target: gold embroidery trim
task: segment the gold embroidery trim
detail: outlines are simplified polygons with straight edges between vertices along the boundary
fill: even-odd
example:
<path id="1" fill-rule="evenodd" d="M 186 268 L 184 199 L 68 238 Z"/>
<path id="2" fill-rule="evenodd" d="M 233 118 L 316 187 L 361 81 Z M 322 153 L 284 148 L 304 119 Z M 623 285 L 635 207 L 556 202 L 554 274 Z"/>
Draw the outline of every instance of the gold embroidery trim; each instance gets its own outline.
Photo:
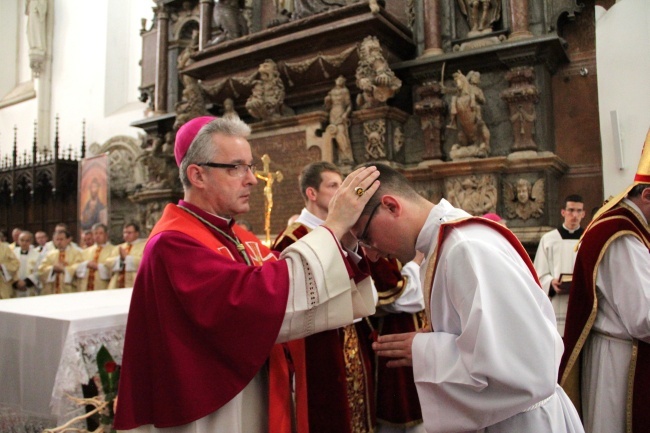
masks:
<path id="1" fill-rule="evenodd" d="M 344 345 L 344 358 L 346 377 L 348 404 L 350 410 L 351 422 L 351 433 L 368 433 L 370 428 L 370 414 L 368 408 L 369 398 L 366 383 L 366 373 L 359 348 L 359 341 L 354 324 L 343 327 Z"/>

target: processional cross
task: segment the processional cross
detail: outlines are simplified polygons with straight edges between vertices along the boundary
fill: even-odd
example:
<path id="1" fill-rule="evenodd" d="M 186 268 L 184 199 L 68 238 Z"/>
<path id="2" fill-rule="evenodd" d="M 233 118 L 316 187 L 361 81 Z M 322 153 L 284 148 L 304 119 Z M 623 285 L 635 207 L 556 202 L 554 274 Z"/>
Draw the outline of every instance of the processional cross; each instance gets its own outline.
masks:
<path id="1" fill-rule="evenodd" d="M 274 181 L 281 182 L 283 179 L 283 175 L 281 171 L 277 171 L 273 174 L 270 170 L 270 164 L 271 160 L 268 154 L 264 154 L 261 158 L 263 165 L 263 170 L 256 172 L 255 176 L 259 179 L 265 181 L 264 191 L 265 203 L 265 221 L 266 245 L 270 247 L 270 226 L 271 214 L 273 206 L 273 197 L 272 188 Z"/>

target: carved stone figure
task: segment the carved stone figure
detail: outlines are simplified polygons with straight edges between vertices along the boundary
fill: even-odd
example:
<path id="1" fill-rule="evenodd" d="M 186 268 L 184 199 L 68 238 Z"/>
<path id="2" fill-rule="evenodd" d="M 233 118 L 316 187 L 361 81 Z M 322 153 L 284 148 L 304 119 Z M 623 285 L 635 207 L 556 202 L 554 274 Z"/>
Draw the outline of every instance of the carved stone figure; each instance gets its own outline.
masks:
<path id="1" fill-rule="evenodd" d="M 390 68 L 386 60 L 383 55 L 378 39 L 373 36 L 367 36 L 360 45 L 358 50 L 359 56 L 359 62 L 356 72 L 356 81 L 357 87 L 362 91 L 357 96 L 357 105 L 360 109 L 371 108 L 384 105 L 388 99 L 394 96 L 401 87 L 401 82 Z"/>
<path id="2" fill-rule="evenodd" d="M 223 112 L 222 117 L 228 119 L 238 119 L 240 118 L 234 107 L 234 101 L 230 98 L 226 98 L 223 103 Z"/>
<path id="3" fill-rule="evenodd" d="M 468 35 L 469 37 L 492 32 L 492 24 L 500 19 L 501 7 L 501 0 L 457 0 L 460 10 L 466 18 L 470 29 Z"/>
<path id="4" fill-rule="evenodd" d="M 520 178 L 515 185 L 504 181 L 504 201 L 506 217 L 511 219 L 517 217 L 525 221 L 530 218 L 537 218 L 544 214 L 543 210 L 545 202 L 544 187 L 544 178 L 538 179 L 532 186 L 528 180 Z"/>
<path id="5" fill-rule="evenodd" d="M 458 130 L 457 137 L 457 143 L 453 144 L 450 152 L 450 156 L 452 160 L 474 157 L 487 157 L 490 150 L 490 133 L 482 117 L 481 104 L 485 104 L 485 97 L 478 85 L 480 81 L 480 73 L 471 70 L 467 77 L 458 70 L 453 76 L 455 85 L 455 94 L 451 97 L 450 108 L 450 121 L 446 128 Z"/>
<path id="6" fill-rule="evenodd" d="M 27 17 L 27 36 L 29 47 L 30 66 L 33 71 L 37 78 L 42 70 L 42 65 L 45 59 L 45 54 L 47 45 L 46 40 L 47 31 L 46 33 L 47 0 L 27 0 L 25 10 Z"/>
<path id="7" fill-rule="evenodd" d="M 204 92 L 197 79 L 185 74 L 179 74 L 184 87 L 181 96 L 181 100 L 177 102 L 175 106 L 176 118 L 174 126 L 176 130 L 193 118 L 207 114 L 206 105 L 206 98 Z M 177 61 L 177 69 L 180 71 L 194 62 L 192 55 L 198 51 L 198 33 L 195 29 L 192 34 L 192 41 L 179 55 Z"/>
<path id="8" fill-rule="evenodd" d="M 276 64 L 273 60 L 268 59 L 259 66 L 258 73 L 259 78 L 253 81 L 252 95 L 248 98 L 245 106 L 249 113 L 255 118 L 264 120 L 268 120 L 280 117 L 284 114 L 288 114 L 292 111 L 284 105 L 285 89 Z"/>
<path id="9" fill-rule="evenodd" d="M 473 175 L 462 180 L 458 178 L 452 179 L 447 179 L 445 183 L 447 199 L 455 206 L 459 207 L 473 215 L 479 216 L 496 210 L 497 198 L 497 193 L 496 182 L 493 176 L 487 175 L 479 176 Z"/>
<path id="10" fill-rule="evenodd" d="M 341 164 L 353 164 L 354 162 L 348 128 L 350 123 L 349 118 L 352 106 L 350 93 L 345 85 L 346 81 L 345 76 L 339 76 L 335 81 L 335 87 L 329 92 L 324 101 L 325 106 L 329 111 L 329 124 L 326 129 L 326 140 L 329 140 L 333 145 L 335 142 L 338 149 L 338 162 Z"/>
<path id="11" fill-rule="evenodd" d="M 175 135 L 171 132 L 167 132 L 164 136 L 155 136 L 146 143 L 143 144 L 143 152 L 137 157 L 136 162 L 142 159 L 142 165 L 146 167 L 148 175 L 148 180 L 144 185 L 144 189 L 151 190 L 173 188 L 178 179 L 178 169 L 174 161 L 173 148 Z"/>
<path id="12" fill-rule="evenodd" d="M 248 28 L 244 17 L 240 8 L 239 0 L 220 0 L 215 3 L 213 11 L 214 24 L 213 28 L 221 29 L 221 33 L 210 42 L 210 44 L 215 44 L 226 40 L 235 39 L 248 34 Z"/>

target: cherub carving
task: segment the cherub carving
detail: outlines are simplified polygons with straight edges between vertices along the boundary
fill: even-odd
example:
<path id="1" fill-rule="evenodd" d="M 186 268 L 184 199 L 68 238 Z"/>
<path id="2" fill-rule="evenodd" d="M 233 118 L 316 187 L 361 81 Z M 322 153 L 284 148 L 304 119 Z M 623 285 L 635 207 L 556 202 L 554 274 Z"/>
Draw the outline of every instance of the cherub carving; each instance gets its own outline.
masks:
<path id="1" fill-rule="evenodd" d="M 238 38 L 247 34 L 248 30 L 246 22 L 240 8 L 239 0 L 220 0 L 215 3 L 213 12 L 214 24 L 214 28 L 220 28 L 222 32 L 209 43 L 214 44 L 227 40 Z"/>
<path id="2" fill-rule="evenodd" d="M 517 217 L 525 221 L 530 218 L 538 218 L 544 214 L 545 194 L 544 179 L 540 177 L 532 186 L 528 180 L 521 178 L 514 185 L 508 182 L 504 182 L 504 201 L 506 217 L 511 219 Z"/>
<path id="3" fill-rule="evenodd" d="M 358 48 L 359 58 L 359 63 L 356 72 L 356 81 L 357 87 L 362 91 L 357 96 L 357 104 L 360 109 L 369 108 L 385 105 L 385 101 L 394 96 L 401 87 L 402 83 L 394 74 L 383 55 L 378 39 L 373 36 L 368 36 L 363 41 Z"/>
<path id="4" fill-rule="evenodd" d="M 267 120 L 280 117 L 284 114 L 289 114 L 293 111 L 284 105 L 285 89 L 276 64 L 273 60 L 268 59 L 258 67 L 258 73 L 259 78 L 253 81 L 252 93 L 246 102 L 245 106 L 249 113 L 255 118 L 263 120 Z"/>

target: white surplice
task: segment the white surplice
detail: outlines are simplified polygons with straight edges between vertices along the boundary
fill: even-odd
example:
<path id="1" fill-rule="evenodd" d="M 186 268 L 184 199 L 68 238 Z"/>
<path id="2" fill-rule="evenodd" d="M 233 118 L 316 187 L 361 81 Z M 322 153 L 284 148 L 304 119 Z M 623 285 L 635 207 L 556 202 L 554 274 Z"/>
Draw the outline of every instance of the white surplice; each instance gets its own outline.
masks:
<path id="1" fill-rule="evenodd" d="M 555 229 L 542 236 L 535 256 L 534 265 L 542 287 L 548 296 L 551 286 L 551 281 L 558 278 L 563 274 L 572 274 L 577 253 L 574 249 L 579 239 L 563 239 L 559 231 Z M 557 294 L 550 299 L 553 306 L 556 318 L 558 332 L 563 336 L 564 332 L 569 297 L 568 293 Z"/>
<path id="2" fill-rule="evenodd" d="M 290 286 L 286 311 L 277 341 L 279 343 L 304 337 L 311 334 L 348 325 L 354 320 L 373 314 L 375 310 L 375 301 L 370 277 L 356 284 L 350 279 L 336 240 L 326 228 L 316 228 L 284 251 L 280 257 L 285 258 L 289 269 Z M 127 431 L 131 433 L 220 433 L 266 433 L 268 429 L 268 380 L 264 367 L 245 388 L 229 402 L 216 411 L 196 421 L 182 426 L 166 428 L 156 428 L 150 424 Z"/>
<path id="3" fill-rule="evenodd" d="M 431 326 L 434 332 L 417 334 L 412 345 L 414 375 L 427 432 L 497 432 L 501 433 L 542 432 L 584 432 L 577 412 L 564 392 L 557 384 L 557 373 L 563 349 L 562 340 L 556 329 L 553 308 L 544 291 L 540 289 L 525 263 L 509 242 L 496 231 L 479 223 L 471 223 L 451 230 L 439 252 L 438 264 L 430 297 Z M 416 248 L 424 253 L 426 258 L 422 266 L 423 277 L 436 244 L 441 223 L 469 216 L 465 211 L 454 208 L 444 199 L 432 210 L 417 240 Z"/>
<path id="4" fill-rule="evenodd" d="M 650 343 L 650 257 L 647 247 L 634 236 L 622 236 L 613 241 L 606 250 L 597 272 L 596 291 L 598 302 L 598 311 L 592 330 L 583 350 L 582 379 L 582 405 L 585 429 L 589 433 L 625 433 L 625 412 L 628 372 L 632 349 L 632 338 Z M 639 215 L 644 216 L 635 204 L 626 199 L 625 203 L 636 210 Z M 637 368 L 649 368 L 637 364 Z"/>

